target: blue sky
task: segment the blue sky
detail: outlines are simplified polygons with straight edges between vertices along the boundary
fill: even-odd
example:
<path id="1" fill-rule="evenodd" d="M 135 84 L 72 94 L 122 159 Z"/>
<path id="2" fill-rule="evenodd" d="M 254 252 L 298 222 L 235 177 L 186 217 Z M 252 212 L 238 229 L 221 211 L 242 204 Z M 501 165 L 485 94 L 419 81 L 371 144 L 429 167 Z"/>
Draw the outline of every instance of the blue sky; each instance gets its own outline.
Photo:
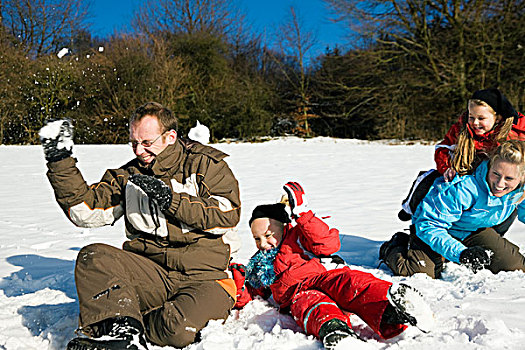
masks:
<path id="1" fill-rule="evenodd" d="M 248 23 L 259 33 L 266 33 L 267 41 L 272 41 L 268 37 L 280 23 L 284 22 L 288 16 L 290 6 L 294 6 L 304 25 L 305 29 L 315 33 L 318 43 L 313 49 L 312 55 L 315 56 L 322 53 L 327 46 L 332 47 L 345 42 L 345 33 L 342 27 L 329 21 L 329 13 L 322 0 L 238 0 L 239 5 L 243 8 L 246 14 Z M 133 11 L 141 5 L 146 0 L 92 0 L 92 33 L 97 36 L 105 36 L 123 28 L 131 19 Z"/>

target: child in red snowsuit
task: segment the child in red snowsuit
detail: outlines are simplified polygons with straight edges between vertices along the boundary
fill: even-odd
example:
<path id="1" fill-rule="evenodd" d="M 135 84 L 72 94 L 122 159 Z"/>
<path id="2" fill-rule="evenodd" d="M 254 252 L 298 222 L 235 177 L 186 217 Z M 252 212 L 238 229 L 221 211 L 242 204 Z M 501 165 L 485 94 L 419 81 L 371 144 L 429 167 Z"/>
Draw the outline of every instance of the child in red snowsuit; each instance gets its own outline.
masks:
<path id="1" fill-rule="evenodd" d="M 501 142 L 510 139 L 525 140 L 525 116 L 515 110 L 506 97 L 497 88 L 490 88 L 476 91 L 469 100 L 467 110 L 459 117 L 459 121 L 452 125 L 442 141 L 436 146 L 435 155 L 436 168 L 439 173 L 445 175 L 445 180 L 450 181 L 457 174 L 464 175 L 471 172 L 489 153 L 497 148 Z"/>
<path id="2" fill-rule="evenodd" d="M 331 229 L 310 210 L 305 209 L 304 193 L 299 183 L 289 182 L 284 187 L 288 194 L 289 203 L 296 226 L 291 225 L 283 203 L 261 205 L 255 208 L 249 223 L 259 251 L 250 260 L 246 269 L 246 282 L 248 288 L 240 296 L 238 306 L 242 306 L 251 299 L 252 294 L 262 295 L 261 291 L 268 287 L 274 299 L 284 311 L 289 311 L 298 324 L 305 332 L 321 339 L 327 349 L 333 348 L 338 341 L 348 336 L 358 337 L 352 329 L 349 317 L 350 312 L 357 315 L 375 332 L 383 338 L 392 338 L 407 329 L 406 323 L 415 325 L 418 321 L 409 310 L 415 311 L 414 305 L 404 297 L 408 294 L 422 301 L 421 296 L 409 286 L 403 284 L 394 294 L 390 289 L 393 283 L 376 278 L 372 274 L 354 270 L 346 266 L 328 271 L 320 260 L 331 260 L 340 247 L 339 234 L 337 229 Z M 236 265 L 233 269 L 238 278 L 240 266 Z M 427 313 L 431 313 L 425 303 Z"/>

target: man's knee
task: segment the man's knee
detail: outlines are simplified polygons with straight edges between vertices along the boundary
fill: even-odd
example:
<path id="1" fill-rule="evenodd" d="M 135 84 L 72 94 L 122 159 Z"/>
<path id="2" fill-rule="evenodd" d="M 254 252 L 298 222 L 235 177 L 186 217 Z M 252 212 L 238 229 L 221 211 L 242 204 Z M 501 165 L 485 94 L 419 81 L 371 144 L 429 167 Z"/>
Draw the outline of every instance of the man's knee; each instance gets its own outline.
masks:
<path id="1" fill-rule="evenodd" d="M 109 245 L 101 243 L 94 243 L 83 247 L 79 252 L 77 256 L 77 261 L 87 260 L 95 256 L 104 255 L 105 255 L 109 252 L 118 249 Z"/>
<path id="2" fill-rule="evenodd" d="M 91 269 L 95 266 L 103 266 L 105 262 L 98 262 L 112 256 L 113 255 L 109 252 L 119 249 L 105 244 L 99 243 L 94 243 L 96 244 L 91 244 L 84 247 L 80 250 L 77 256 L 76 265 L 76 269 L 82 269 L 88 267 Z M 113 258 L 114 262 L 118 260 Z"/>

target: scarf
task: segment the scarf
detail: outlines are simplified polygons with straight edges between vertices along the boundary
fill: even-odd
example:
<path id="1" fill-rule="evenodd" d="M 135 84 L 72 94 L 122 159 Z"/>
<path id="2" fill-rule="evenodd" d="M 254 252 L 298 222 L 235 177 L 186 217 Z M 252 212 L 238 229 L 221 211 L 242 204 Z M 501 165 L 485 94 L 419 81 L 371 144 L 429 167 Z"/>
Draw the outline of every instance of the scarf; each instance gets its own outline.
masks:
<path id="1" fill-rule="evenodd" d="M 249 261 L 246 267 L 246 280 L 250 285 L 256 289 L 260 289 L 262 287 L 268 287 L 275 281 L 276 277 L 274 269 L 273 263 L 278 252 L 278 249 L 272 249 L 268 251 L 258 251 Z"/>

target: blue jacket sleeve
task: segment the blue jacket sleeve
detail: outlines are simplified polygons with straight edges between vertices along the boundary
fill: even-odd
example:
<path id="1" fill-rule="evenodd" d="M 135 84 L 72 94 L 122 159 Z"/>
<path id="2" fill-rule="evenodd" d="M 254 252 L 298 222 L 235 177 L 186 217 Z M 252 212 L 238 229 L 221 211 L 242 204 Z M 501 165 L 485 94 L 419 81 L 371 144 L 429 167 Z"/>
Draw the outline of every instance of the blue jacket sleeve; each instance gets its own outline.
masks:
<path id="1" fill-rule="evenodd" d="M 519 204 L 517 208 L 518 214 L 518 220 L 523 223 L 525 223 L 525 200 Z"/>
<path id="2" fill-rule="evenodd" d="M 413 217 L 413 223 L 415 226 L 417 236 L 423 241 L 430 246 L 432 250 L 445 257 L 447 260 L 459 263 L 459 256 L 467 247 L 448 233 L 454 222 L 460 220 L 463 212 L 469 208 L 474 199 L 471 193 L 467 190 L 462 189 L 461 183 L 457 183 L 446 188 L 439 188 L 439 186 L 434 186 L 417 208 L 416 212 Z"/>

